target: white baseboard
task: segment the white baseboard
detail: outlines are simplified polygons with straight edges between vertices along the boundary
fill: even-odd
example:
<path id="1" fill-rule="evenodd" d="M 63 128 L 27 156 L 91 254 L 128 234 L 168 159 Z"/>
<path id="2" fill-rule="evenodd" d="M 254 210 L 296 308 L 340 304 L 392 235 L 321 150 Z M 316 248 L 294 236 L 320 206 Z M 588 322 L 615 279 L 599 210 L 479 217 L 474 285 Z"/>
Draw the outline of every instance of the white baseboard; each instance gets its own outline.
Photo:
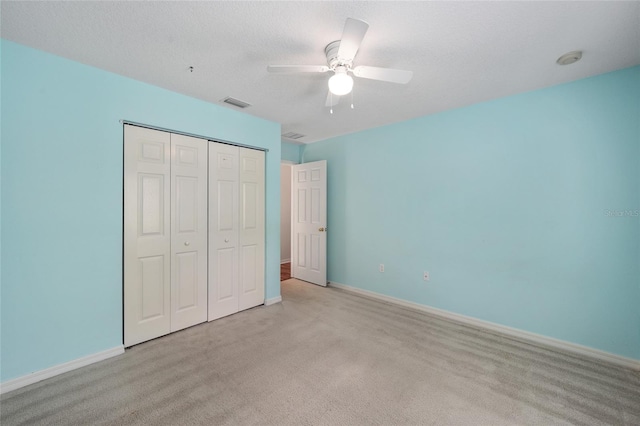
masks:
<path id="1" fill-rule="evenodd" d="M 640 360 L 625 357 L 600 350 L 522 330 L 486 321 L 440 309 L 416 303 L 339 283 L 330 281 L 329 286 L 364 296 L 435 315 L 449 320 L 481 328 L 540 346 L 559 350 L 585 357 L 636 370 L 640 370 Z"/>
<path id="2" fill-rule="evenodd" d="M 0 395 L 23 387 L 61 374 L 73 370 L 119 355 L 124 353 L 124 346 L 119 346 L 93 354 L 35 372 L 13 379 L 0 383 Z"/>
<path id="3" fill-rule="evenodd" d="M 274 304 L 282 302 L 282 298 L 281 296 L 277 296 L 277 297 L 266 299 L 264 304 L 265 306 L 269 306 Z"/>
<path id="4" fill-rule="evenodd" d="M 281 260 L 281 265 L 283 264 L 290 263 L 291 261 L 291 259 L 283 259 L 285 260 Z"/>

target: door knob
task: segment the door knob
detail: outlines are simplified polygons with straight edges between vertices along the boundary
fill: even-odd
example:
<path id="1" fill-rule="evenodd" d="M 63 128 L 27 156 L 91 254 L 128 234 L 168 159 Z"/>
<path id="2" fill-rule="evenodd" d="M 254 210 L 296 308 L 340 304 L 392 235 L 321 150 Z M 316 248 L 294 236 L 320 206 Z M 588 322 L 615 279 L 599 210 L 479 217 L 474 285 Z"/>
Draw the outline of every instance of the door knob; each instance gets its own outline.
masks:
<path id="1" fill-rule="evenodd" d="M 229 242 L 229 239 L 227 238 L 226 237 L 224 241 L 227 243 Z"/>
<path id="2" fill-rule="evenodd" d="M 190 244 L 191 243 L 187 241 L 183 244 L 186 246 L 189 246 Z"/>
<path id="3" fill-rule="evenodd" d="M 323 232 L 327 229 L 324 228 L 319 228 L 319 232 Z"/>

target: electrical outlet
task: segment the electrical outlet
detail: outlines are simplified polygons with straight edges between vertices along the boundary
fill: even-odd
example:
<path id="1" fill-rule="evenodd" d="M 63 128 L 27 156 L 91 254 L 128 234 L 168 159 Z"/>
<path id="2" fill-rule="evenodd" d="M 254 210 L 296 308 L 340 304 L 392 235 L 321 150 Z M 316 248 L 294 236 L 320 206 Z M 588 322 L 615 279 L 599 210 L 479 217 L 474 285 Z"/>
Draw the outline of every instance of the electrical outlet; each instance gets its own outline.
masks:
<path id="1" fill-rule="evenodd" d="M 379 267 L 379 272 L 383 273 L 384 271 L 384 264 L 380 264 Z"/>
<path id="2" fill-rule="evenodd" d="M 423 278 L 424 281 L 429 281 L 430 279 L 429 273 L 428 271 L 424 271 Z"/>

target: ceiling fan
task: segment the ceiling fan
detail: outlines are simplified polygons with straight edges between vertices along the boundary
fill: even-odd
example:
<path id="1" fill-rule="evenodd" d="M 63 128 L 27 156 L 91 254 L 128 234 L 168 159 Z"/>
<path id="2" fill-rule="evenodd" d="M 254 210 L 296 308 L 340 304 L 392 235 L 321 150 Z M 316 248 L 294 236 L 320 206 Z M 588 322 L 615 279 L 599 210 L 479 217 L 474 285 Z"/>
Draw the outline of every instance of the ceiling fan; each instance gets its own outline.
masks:
<path id="1" fill-rule="evenodd" d="M 341 40 L 333 41 L 326 46 L 325 51 L 328 65 L 268 65 L 267 70 L 271 73 L 323 73 L 331 71 L 335 74 L 328 80 L 329 91 L 326 102 L 326 106 L 331 107 L 338 103 L 340 96 L 350 93 L 353 87 L 353 79 L 350 74 L 358 77 L 401 84 L 409 83 L 413 75 L 412 71 L 366 66 L 359 66 L 353 67 L 353 62 L 356 55 L 369 26 L 367 22 L 347 17 Z"/>

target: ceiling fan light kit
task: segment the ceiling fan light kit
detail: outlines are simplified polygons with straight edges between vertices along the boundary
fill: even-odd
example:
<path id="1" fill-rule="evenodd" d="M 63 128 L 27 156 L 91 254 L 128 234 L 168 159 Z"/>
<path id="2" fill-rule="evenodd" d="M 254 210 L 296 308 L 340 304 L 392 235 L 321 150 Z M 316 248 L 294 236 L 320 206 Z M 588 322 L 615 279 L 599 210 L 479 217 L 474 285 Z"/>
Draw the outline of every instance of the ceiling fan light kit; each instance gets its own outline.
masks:
<path id="1" fill-rule="evenodd" d="M 328 80 L 329 93 L 325 105 L 331 107 L 337 104 L 340 96 L 346 95 L 352 91 L 354 82 L 353 78 L 350 73 L 357 77 L 400 84 L 406 84 L 411 80 L 413 73 L 409 71 L 367 66 L 361 66 L 353 67 L 353 61 L 369 26 L 366 22 L 351 18 L 347 18 L 341 40 L 333 41 L 326 46 L 325 51 L 328 66 L 288 65 L 271 65 L 267 67 L 269 73 L 299 73 L 303 72 L 322 73 L 331 71 L 335 74 Z"/>
<path id="2" fill-rule="evenodd" d="M 328 81 L 328 85 L 329 89 L 334 95 L 341 96 L 345 95 L 351 92 L 353 87 L 353 78 L 347 74 L 347 68 L 343 66 L 336 67 L 335 73 Z"/>

